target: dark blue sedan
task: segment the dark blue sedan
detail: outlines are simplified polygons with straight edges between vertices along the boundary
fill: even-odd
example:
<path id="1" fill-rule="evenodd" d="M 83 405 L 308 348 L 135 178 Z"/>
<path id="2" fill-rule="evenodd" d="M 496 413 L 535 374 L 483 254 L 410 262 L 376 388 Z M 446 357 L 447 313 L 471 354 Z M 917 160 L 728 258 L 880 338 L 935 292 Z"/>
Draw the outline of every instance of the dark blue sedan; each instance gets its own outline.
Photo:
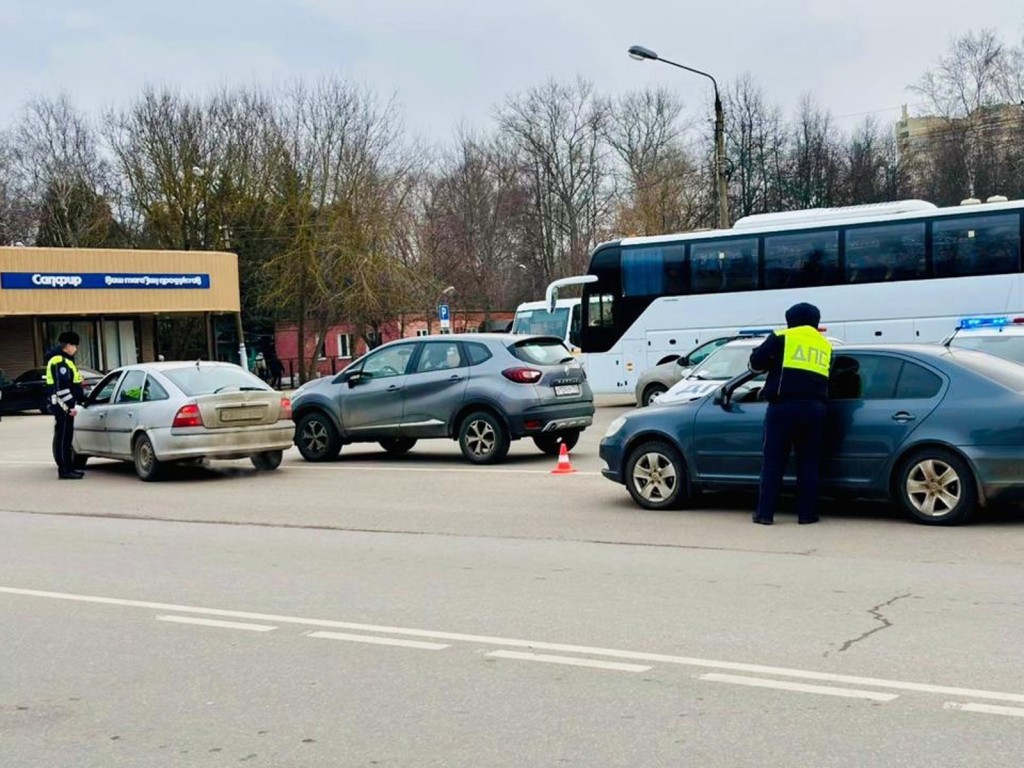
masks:
<path id="1" fill-rule="evenodd" d="M 923 345 L 847 345 L 835 357 L 821 471 L 823 492 L 851 497 L 894 499 L 914 519 L 925 524 L 948 525 L 966 522 L 979 505 L 1018 496 L 1024 488 L 1024 366 L 976 351 Z M 759 482 L 766 403 L 761 396 L 763 376 L 747 372 L 702 399 L 641 409 L 614 420 L 601 443 L 600 454 L 607 465 L 603 475 L 626 486 L 636 503 L 647 509 L 683 508 L 700 489 L 756 488 Z M 795 481 L 792 463 L 785 474 L 788 485 Z"/>

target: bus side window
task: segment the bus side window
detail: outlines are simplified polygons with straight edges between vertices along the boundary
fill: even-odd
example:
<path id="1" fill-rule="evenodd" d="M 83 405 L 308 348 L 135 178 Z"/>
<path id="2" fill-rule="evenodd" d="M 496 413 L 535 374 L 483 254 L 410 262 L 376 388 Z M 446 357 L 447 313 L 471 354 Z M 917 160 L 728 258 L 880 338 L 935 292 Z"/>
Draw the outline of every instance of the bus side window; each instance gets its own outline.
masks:
<path id="1" fill-rule="evenodd" d="M 608 294 L 602 294 L 598 295 L 591 295 L 589 298 L 588 327 L 600 327 L 609 328 L 613 327 L 612 309 L 614 297 Z"/>
<path id="2" fill-rule="evenodd" d="M 937 220 L 932 224 L 935 277 L 968 276 L 1013 273 L 1020 270 L 1020 239 L 1019 218 L 1015 213 L 985 216 L 957 217 L 945 221 Z"/>
<path id="3" fill-rule="evenodd" d="M 851 228 L 845 233 L 846 249 L 846 283 L 868 283 L 918 279 L 927 277 L 925 246 L 925 223 L 899 223 L 868 227 Z"/>

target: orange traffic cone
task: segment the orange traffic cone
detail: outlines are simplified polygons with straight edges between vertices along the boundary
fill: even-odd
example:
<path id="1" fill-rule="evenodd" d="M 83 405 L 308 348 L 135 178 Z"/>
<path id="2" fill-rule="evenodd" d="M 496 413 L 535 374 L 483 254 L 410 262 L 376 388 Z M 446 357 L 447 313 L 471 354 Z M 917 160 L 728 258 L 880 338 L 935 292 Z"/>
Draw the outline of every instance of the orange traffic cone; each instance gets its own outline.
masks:
<path id="1" fill-rule="evenodd" d="M 556 468 L 551 471 L 551 474 L 568 474 L 576 472 L 570 462 L 568 449 L 566 444 L 562 441 Z"/>

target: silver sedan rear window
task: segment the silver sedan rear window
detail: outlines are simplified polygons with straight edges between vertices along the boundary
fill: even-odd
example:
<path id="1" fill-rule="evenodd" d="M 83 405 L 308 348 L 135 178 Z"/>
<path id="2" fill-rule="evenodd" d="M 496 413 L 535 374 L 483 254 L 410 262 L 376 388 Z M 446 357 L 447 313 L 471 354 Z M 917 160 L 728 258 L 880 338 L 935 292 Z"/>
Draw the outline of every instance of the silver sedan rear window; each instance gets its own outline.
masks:
<path id="1" fill-rule="evenodd" d="M 193 365 L 161 372 L 169 379 L 187 396 L 197 396 L 231 390 L 271 390 L 268 385 L 255 376 L 240 368 L 227 366 L 197 366 Z"/>

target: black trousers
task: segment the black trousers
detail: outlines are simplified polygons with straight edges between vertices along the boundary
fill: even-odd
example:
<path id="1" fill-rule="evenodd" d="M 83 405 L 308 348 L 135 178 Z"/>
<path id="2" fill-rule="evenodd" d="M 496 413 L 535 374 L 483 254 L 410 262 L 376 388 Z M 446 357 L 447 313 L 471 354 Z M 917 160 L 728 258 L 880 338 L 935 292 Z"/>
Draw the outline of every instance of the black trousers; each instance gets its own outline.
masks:
<path id="1" fill-rule="evenodd" d="M 797 400 L 769 404 L 765 424 L 759 501 L 755 515 L 758 519 L 773 520 L 791 451 L 795 448 L 797 463 L 797 515 L 799 520 L 807 521 L 817 518 L 820 455 L 822 448 L 826 407 L 825 402 L 814 400 Z"/>
<path id="2" fill-rule="evenodd" d="M 66 474 L 74 470 L 72 462 L 72 444 L 74 429 L 74 418 L 68 413 L 56 407 L 54 412 L 55 424 L 52 448 L 54 461 L 57 465 L 60 474 Z"/>

